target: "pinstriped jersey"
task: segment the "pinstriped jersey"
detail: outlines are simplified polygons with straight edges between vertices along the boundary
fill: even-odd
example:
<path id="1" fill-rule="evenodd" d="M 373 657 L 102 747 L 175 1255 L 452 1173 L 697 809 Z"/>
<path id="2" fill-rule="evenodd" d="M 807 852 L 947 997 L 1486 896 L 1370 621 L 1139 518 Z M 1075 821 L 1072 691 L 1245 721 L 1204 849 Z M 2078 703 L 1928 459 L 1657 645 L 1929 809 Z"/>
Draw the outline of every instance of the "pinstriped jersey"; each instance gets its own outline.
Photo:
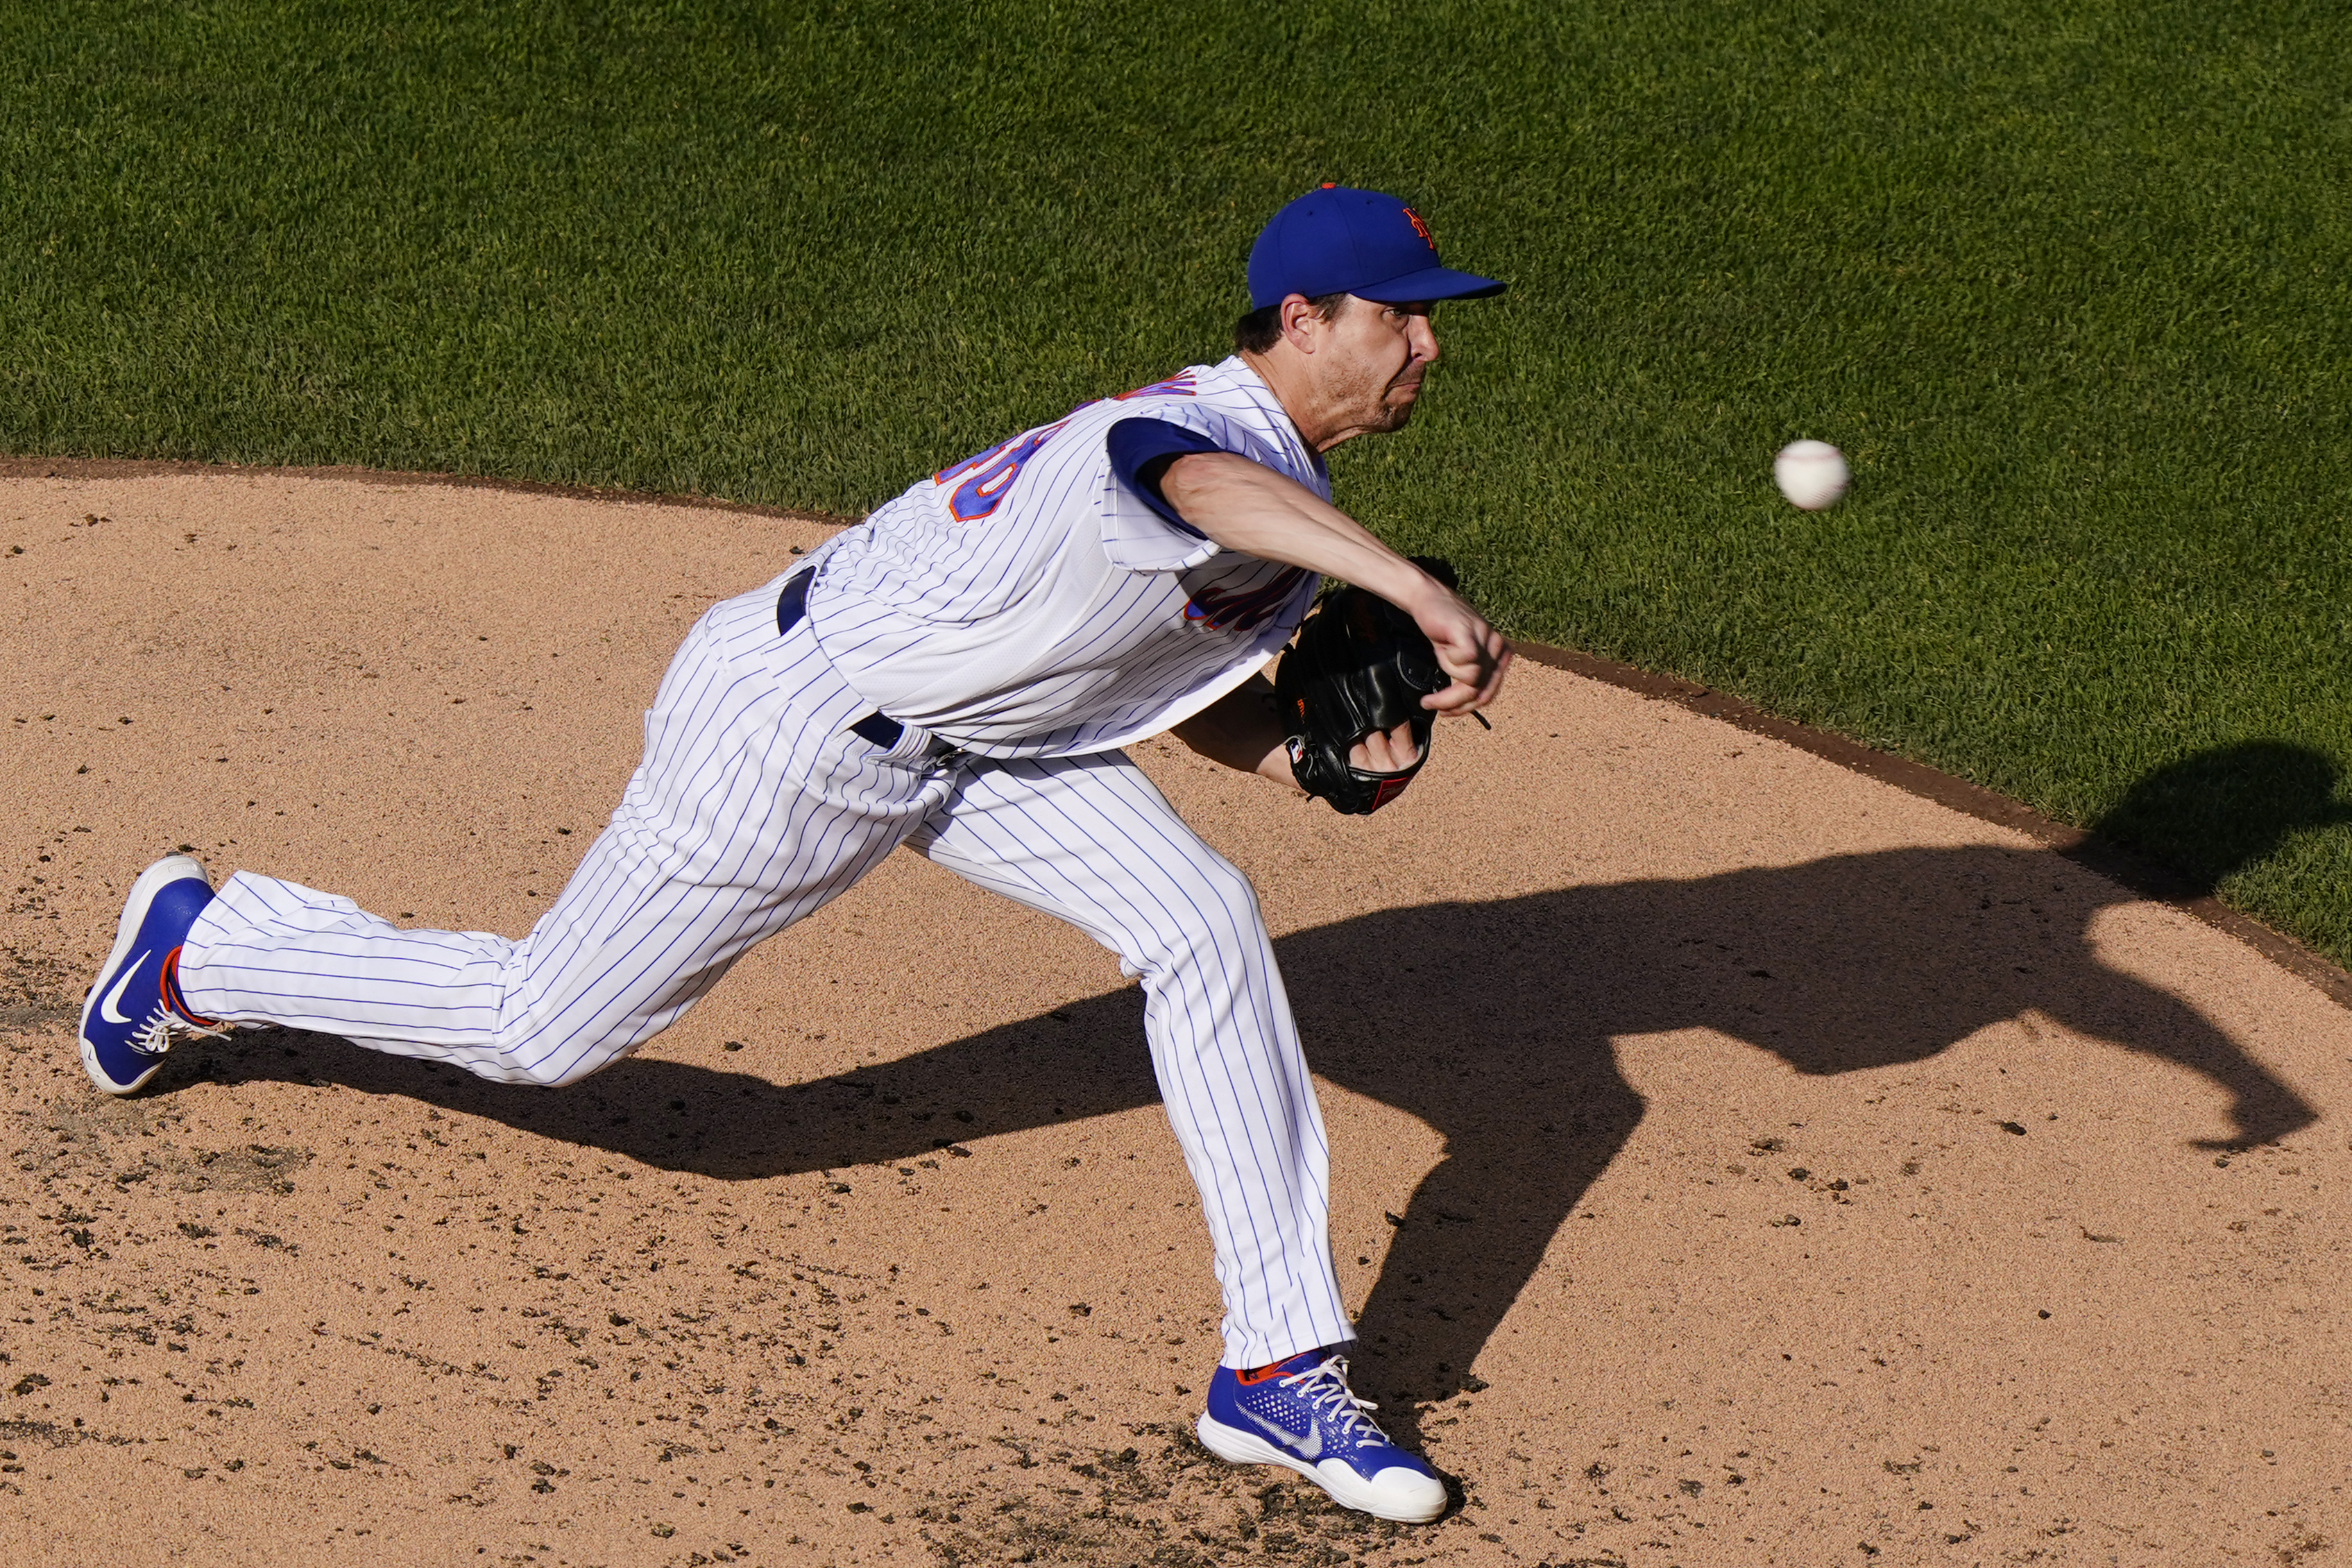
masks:
<path id="1" fill-rule="evenodd" d="M 1289 638 L 1310 605 L 1319 579 L 1305 571 L 1222 549 L 1119 476 L 1109 451 L 1113 426 L 1138 418 L 1173 426 L 1191 447 L 1228 450 L 1287 476 L 1328 500 L 1329 477 L 1264 382 L 1235 356 L 1076 410 L 925 479 L 820 549 L 806 604 L 811 625 L 827 658 L 850 687 L 883 712 L 988 756 L 1074 756 L 1116 748 L 1190 718 L 1265 666 Z"/>

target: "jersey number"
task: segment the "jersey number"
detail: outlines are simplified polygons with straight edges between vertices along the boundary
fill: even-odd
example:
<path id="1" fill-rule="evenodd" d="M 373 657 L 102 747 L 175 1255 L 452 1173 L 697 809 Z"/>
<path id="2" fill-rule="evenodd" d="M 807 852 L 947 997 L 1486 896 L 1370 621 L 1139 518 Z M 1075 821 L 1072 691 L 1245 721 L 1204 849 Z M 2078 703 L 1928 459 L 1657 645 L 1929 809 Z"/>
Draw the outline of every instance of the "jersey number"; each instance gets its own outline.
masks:
<path id="1" fill-rule="evenodd" d="M 969 522 L 987 518 L 997 509 L 1024 466 L 1050 437 L 1065 426 L 1066 420 L 999 445 L 934 475 L 934 485 L 946 485 L 962 477 L 950 499 L 950 511 L 959 521 Z"/>
<path id="2" fill-rule="evenodd" d="M 1127 401 L 1141 397 L 1165 395 L 1192 397 L 1197 395 L 1194 377 L 1188 374 L 1180 374 L 1168 379 L 1113 395 L 1113 401 Z"/>

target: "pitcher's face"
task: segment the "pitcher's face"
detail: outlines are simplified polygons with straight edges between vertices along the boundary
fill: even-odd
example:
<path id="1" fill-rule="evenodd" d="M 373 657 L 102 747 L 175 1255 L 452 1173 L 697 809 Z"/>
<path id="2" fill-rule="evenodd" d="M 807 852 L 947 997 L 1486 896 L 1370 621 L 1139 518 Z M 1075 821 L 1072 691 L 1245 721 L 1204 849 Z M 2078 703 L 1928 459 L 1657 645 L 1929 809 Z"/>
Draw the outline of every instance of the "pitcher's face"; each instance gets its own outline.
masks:
<path id="1" fill-rule="evenodd" d="M 1312 360 L 1318 387 L 1335 423 L 1357 432 L 1381 433 L 1400 430 L 1409 422 L 1428 368 L 1441 353 L 1431 321 L 1429 302 L 1385 304 L 1353 297 L 1326 329 Z"/>

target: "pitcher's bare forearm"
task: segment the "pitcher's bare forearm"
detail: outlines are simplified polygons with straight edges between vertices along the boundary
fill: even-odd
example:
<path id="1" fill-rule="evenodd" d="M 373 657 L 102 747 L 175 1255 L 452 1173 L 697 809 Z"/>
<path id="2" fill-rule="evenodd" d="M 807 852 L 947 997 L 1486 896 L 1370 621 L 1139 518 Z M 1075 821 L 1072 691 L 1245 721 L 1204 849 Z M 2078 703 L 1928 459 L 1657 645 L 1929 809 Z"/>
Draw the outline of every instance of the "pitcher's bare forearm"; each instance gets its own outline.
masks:
<path id="1" fill-rule="evenodd" d="M 1286 749 L 1284 733 L 1274 706 L 1274 689 L 1262 675 L 1253 675 L 1247 681 L 1198 714 L 1173 727 L 1171 732 L 1197 753 L 1236 771 L 1259 774 L 1295 790 L 1296 784 Z"/>
<path id="2" fill-rule="evenodd" d="M 1186 454 L 1171 464 L 1161 479 L 1162 493 L 1185 521 L 1227 549 L 1338 577 L 1373 592 L 1410 612 L 1441 585 L 1347 515 L 1297 482 L 1245 458 L 1221 452 Z"/>
<path id="3" fill-rule="evenodd" d="M 1340 578 L 1387 599 L 1412 616 L 1430 641 L 1453 685 L 1423 700 L 1425 706 L 1441 712 L 1459 712 L 1485 706 L 1497 691 L 1511 658 L 1508 643 L 1466 602 L 1303 485 L 1239 456 L 1220 452 L 1186 454 L 1171 463 L 1161 479 L 1161 493 L 1187 522 L 1225 549 Z"/>
<path id="4" fill-rule="evenodd" d="M 1297 786 L 1272 686 L 1263 676 L 1254 675 L 1239 688 L 1170 731 L 1197 753 L 1236 771 L 1257 774 L 1296 791 Z M 1350 751 L 1352 764 L 1374 772 L 1394 772 L 1411 765 L 1420 753 L 1409 722 L 1388 733 L 1371 731 Z"/>

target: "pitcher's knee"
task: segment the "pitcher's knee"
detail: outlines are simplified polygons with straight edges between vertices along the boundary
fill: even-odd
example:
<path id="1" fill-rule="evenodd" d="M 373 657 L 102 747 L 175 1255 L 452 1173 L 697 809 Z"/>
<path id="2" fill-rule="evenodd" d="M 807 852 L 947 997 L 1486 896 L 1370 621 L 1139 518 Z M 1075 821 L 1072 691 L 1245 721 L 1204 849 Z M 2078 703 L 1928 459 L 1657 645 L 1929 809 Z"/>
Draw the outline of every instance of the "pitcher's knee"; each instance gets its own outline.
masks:
<path id="1" fill-rule="evenodd" d="M 1167 907 L 1166 919 L 1130 958 L 1135 966 L 1147 974 L 1200 963 L 1211 963 L 1223 970 L 1251 963 L 1258 954 L 1271 952 L 1255 889 L 1239 870 L 1222 860 L 1199 867 Z"/>
<path id="2" fill-rule="evenodd" d="M 497 1071 L 476 1067 L 475 1071 L 512 1083 L 552 1089 L 566 1087 L 592 1076 L 627 1056 L 643 1038 L 625 1029 L 614 1029 L 553 1038 L 547 1035 L 509 1044 L 502 1042 L 496 1053 Z"/>
<path id="3" fill-rule="evenodd" d="M 620 1058 L 621 1052 L 604 1056 L 583 1056 L 566 1060 L 560 1058 L 536 1065 L 529 1070 L 529 1081 L 539 1087 L 556 1089 L 567 1087 L 592 1076 Z"/>

